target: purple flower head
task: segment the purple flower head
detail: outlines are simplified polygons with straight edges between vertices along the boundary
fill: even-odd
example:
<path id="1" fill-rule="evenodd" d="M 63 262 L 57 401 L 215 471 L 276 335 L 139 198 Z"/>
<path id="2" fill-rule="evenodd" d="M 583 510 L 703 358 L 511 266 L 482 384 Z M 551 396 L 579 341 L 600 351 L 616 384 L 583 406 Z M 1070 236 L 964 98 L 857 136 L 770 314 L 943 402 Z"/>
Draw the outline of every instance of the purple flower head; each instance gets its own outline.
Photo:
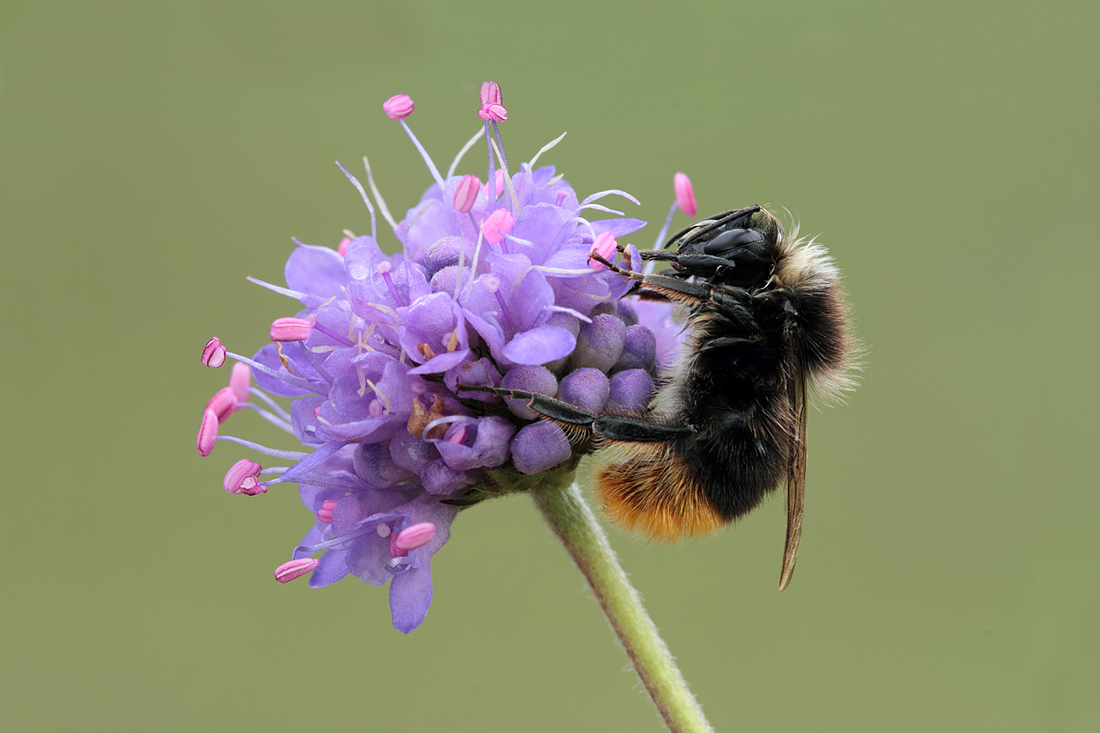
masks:
<path id="1" fill-rule="evenodd" d="M 595 412 L 643 413 L 651 400 L 658 371 L 671 363 L 682 334 L 668 303 L 626 299 L 633 283 L 590 257 L 594 254 L 638 272 L 644 266 L 635 246 L 619 243 L 646 224 L 602 203 L 610 195 L 638 204 L 622 190 L 603 191 L 581 199 L 552 166 L 537 167 L 537 159 L 562 139 L 551 142 L 529 161 L 510 167 L 498 123 L 508 119 L 499 85 L 487 81 L 480 94 L 487 166 L 476 173 L 455 174 L 465 149 L 443 175 L 405 121 L 414 106 L 408 95 L 395 95 L 382 106 L 388 117 L 398 121 L 427 166 L 429 187 L 399 222 L 391 214 L 366 166 L 368 189 L 344 170 L 371 213 L 371 235 L 343 237 L 336 248 L 297 244 L 285 264 L 286 287 L 253 281 L 298 302 L 265 327 L 270 340 L 250 357 L 230 352 L 215 338 L 203 348 L 202 364 L 218 368 L 228 357 L 237 361 L 228 385 L 216 393 L 204 409 L 196 446 L 206 456 L 220 439 L 269 455 L 266 468 L 249 458 L 236 461 L 224 476 L 223 489 L 233 495 L 257 496 L 284 484 L 295 484 L 311 518 L 308 530 L 275 574 L 280 583 L 308 575 L 311 588 L 323 587 L 350 576 L 377 587 L 388 583 L 393 626 L 407 633 L 422 623 L 432 600 L 431 560 L 449 539 L 451 524 L 460 510 L 493 495 L 530 487 L 551 471 L 573 471 L 579 457 L 561 427 L 543 420 L 524 399 L 505 399 L 483 388 L 504 388 L 545 395 Z M 246 408 L 287 433 L 289 448 L 268 446 L 221 433 L 229 416 Z M 390 256 L 378 245 L 392 234 L 400 249 Z M 682 206 L 687 194 L 679 177 L 676 192 Z M 390 228 L 382 237 L 376 229 L 380 217 Z"/>

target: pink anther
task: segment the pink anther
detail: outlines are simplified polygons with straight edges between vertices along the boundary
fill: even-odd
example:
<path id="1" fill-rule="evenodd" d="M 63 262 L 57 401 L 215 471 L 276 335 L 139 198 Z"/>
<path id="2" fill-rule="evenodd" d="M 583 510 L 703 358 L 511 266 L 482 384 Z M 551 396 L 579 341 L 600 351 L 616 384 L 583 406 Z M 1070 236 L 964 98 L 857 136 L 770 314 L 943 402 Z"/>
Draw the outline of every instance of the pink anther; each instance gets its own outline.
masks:
<path id="1" fill-rule="evenodd" d="M 338 500 L 332 499 L 324 501 L 321 508 L 317 511 L 316 515 L 319 522 L 326 524 L 332 524 L 334 511 L 338 503 Z"/>
<path id="2" fill-rule="evenodd" d="M 347 248 L 351 241 L 351 239 L 345 236 L 340 242 L 337 249 L 337 253 L 343 258 L 346 254 Z"/>
<path id="3" fill-rule="evenodd" d="M 460 213 L 466 213 L 471 210 L 477 198 L 481 186 L 480 181 L 476 175 L 466 175 L 461 180 L 456 190 L 453 201 L 453 206 L 454 210 Z"/>
<path id="4" fill-rule="evenodd" d="M 402 119 L 412 114 L 414 110 L 414 102 L 407 94 L 399 94 L 391 97 L 383 104 L 383 109 L 386 115 L 392 119 Z"/>
<path id="5" fill-rule="evenodd" d="M 308 338 L 313 328 L 313 323 L 307 320 L 296 318 L 280 318 L 273 321 L 270 331 L 270 337 L 273 342 L 295 342 L 302 341 Z"/>
<path id="6" fill-rule="evenodd" d="M 235 494 L 241 493 L 243 483 L 245 479 L 250 477 L 254 479 L 260 474 L 262 467 L 260 464 L 248 459 L 241 459 L 230 467 L 225 476 L 223 482 L 223 487 L 228 493 Z"/>
<path id="7" fill-rule="evenodd" d="M 259 482 L 257 477 L 253 476 L 247 476 L 242 481 L 239 493 L 244 495 L 253 496 L 267 492 L 267 486 Z"/>
<path id="8" fill-rule="evenodd" d="M 208 341 L 203 350 L 201 359 L 201 363 L 206 366 L 213 368 L 217 368 L 224 364 L 226 357 L 226 349 L 217 337 L 213 337 Z"/>
<path id="9" fill-rule="evenodd" d="M 399 551 L 406 552 L 424 546 L 437 534 L 437 526 L 430 522 L 421 522 L 408 527 L 395 535 L 391 545 Z"/>
<path id="10" fill-rule="evenodd" d="M 481 107 L 477 113 L 482 120 L 507 121 L 507 112 L 502 103 L 502 93 L 499 84 L 488 80 L 481 85 L 480 95 Z"/>
<path id="11" fill-rule="evenodd" d="M 200 454 L 204 457 L 208 456 L 212 451 L 217 439 L 219 422 L 216 414 L 210 409 L 205 409 L 198 433 L 197 440 L 197 447 Z"/>
<path id="12" fill-rule="evenodd" d="M 487 217 L 482 226 L 482 230 L 485 240 L 491 244 L 495 244 L 501 241 L 506 233 L 510 231 L 514 223 L 514 218 L 512 214 L 505 209 L 501 208 L 494 211 Z"/>
<path id="13" fill-rule="evenodd" d="M 589 258 L 590 265 L 596 269 L 604 269 L 607 267 L 602 262 L 592 259 L 594 255 L 598 255 L 608 261 L 612 261 L 617 250 L 617 242 L 614 236 L 609 232 L 603 232 L 597 236 L 590 249 Z"/>
<path id="14" fill-rule="evenodd" d="M 694 217 L 697 213 L 697 206 L 693 191 L 692 183 L 687 175 L 681 172 L 677 172 L 674 177 L 674 189 L 677 202 L 681 210 L 689 217 Z"/>
<path id="15" fill-rule="evenodd" d="M 212 412 L 216 415 L 218 423 L 222 423 L 227 419 L 229 415 L 237 409 L 238 400 L 236 395 L 231 387 L 225 387 L 217 392 L 210 400 L 205 409 Z"/>
<path id="16" fill-rule="evenodd" d="M 229 382 L 229 387 L 235 395 L 238 402 L 238 410 L 243 408 L 239 407 L 240 403 L 248 402 L 251 389 L 251 369 L 246 363 L 238 362 L 233 365 Z"/>
<path id="17" fill-rule="evenodd" d="M 467 430 L 465 425 L 461 425 L 453 434 L 446 438 L 447 442 L 455 444 L 463 444 L 467 435 Z"/>
<path id="18" fill-rule="evenodd" d="M 303 558 L 285 563 L 276 568 L 274 575 L 276 580 L 281 583 L 285 583 L 312 572 L 319 564 L 319 560 L 311 558 Z"/>

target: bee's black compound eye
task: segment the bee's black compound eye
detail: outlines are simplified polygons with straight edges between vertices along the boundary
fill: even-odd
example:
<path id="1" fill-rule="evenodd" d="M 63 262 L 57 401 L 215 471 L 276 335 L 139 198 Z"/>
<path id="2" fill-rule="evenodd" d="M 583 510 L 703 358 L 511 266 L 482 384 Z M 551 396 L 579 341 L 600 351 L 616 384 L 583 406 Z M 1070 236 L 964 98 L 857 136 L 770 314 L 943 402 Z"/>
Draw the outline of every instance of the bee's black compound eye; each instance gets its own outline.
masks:
<path id="1" fill-rule="evenodd" d="M 736 248 L 752 244 L 760 244 L 764 242 L 764 234 L 756 229 L 747 229 L 737 228 L 725 231 L 719 234 L 705 244 L 703 250 L 705 254 L 720 256 Z"/>

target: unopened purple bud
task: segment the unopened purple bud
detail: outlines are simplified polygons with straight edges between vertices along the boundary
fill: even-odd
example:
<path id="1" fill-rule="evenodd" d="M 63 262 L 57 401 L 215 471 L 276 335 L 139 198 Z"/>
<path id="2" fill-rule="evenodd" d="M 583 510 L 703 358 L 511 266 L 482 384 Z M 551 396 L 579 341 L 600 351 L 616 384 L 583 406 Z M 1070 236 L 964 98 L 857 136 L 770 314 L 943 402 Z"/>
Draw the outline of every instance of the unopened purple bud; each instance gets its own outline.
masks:
<path id="1" fill-rule="evenodd" d="M 224 364 L 226 357 L 226 349 L 217 337 L 213 337 L 208 341 L 203 350 L 201 358 L 201 363 L 206 366 L 213 368 L 217 368 Z"/>
<path id="2" fill-rule="evenodd" d="M 501 384 L 504 388 L 521 390 L 553 397 L 558 393 L 558 383 L 556 377 L 545 367 L 537 365 L 519 365 L 511 369 L 504 375 Z M 524 419 L 533 420 L 540 416 L 527 406 L 528 400 L 508 398 L 504 401 L 512 413 Z"/>
<path id="3" fill-rule="evenodd" d="M 477 198 L 481 186 L 479 178 L 474 175 L 466 175 L 461 180 L 456 190 L 453 201 L 453 206 L 454 210 L 460 213 L 466 213 L 471 210 Z"/>
<path id="4" fill-rule="evenodd" d="M 319 560 L 311 558 L 303 558 L 285 563 L 276 568 L 274 575 L 277 581 L 284 584 L 313 571 L 319 564 Z"/>
<path id="5" fill-rule="evenodd" d="M 687 175 L 681 172 L 677 172 L 674 177 L 674 189 L 677 202 L 681 210 L 689 217 L 694 217 L 697 212 L 697 208 L 692 185 L 690 180 Z"/>
<path id="6" fill-rule="evenodd" d="M 248 459 L 242 459 L 233 465 L 226 473 L 223 482 L 223 487 L 228 493 L 235 494 L 241 493 L 242 485 L 245 479 L 249 477 L 254 478 L 260 474 L 262 467 L 260 464 Z"/>
<path id="7" fill-rule="evenodd" d="M 383 110 L 388 117 L 395 120 L 404 118 L 412 114 L 415 105 L 412 99 L 406 94 L 400 94 L 390 97 L 383 105 Z"/>
<path id="8" fill-rule="evenodd" d="M 633 325 L 626 328 L 623 352 L 614 367 L 616 371 L 635 369 L 653 370 L 655 366 L 656 352 L 656 338 L 650 329 L 640 325 Z"/>
<path id="9" fill-rule="evenodd" d="M 430 245 L 425 256 L 424 265 L 430 276 L 434 274 L 445 267 L 457 264 L 462 258 L 466 267 L 471 266 L 476 245 L 461 237 L 455 236 L 449 236 L 441 238 Z"/>
<path id="10" fill-rule="evenodd" d="M 606 314 L 600 314 L 592 318 L 592 322 L 583 325 L 578 336 L 577 345 L 571 357 L 573 367 L 591 367 L 607 373 L 618 360 L 624 347 L 626 326 L 618 317 Z"/>
<path id="11" fill-rule="evenodd" d="M 408 470 L 417 471 L 424 463 L 433 458 L 431 446 L 404 431 L 397 433 L 387 446 L 376 443 L 361 443 L 352 455 L 355 472 L 368 485 L 378 488 L 387 488 L 410 478 L 410 474 L 401 463 L 414 467 Z"/>
<path id="12" fill-rule="evenodd" d="M 629 327 L 638 323 L 638 316 L 633 306 L 629 302 L 622 300 L 618 300 L 616 309 L 618 317 Z"/>
<path id="13" fill-rule="evenodd" d="M 554 423 L 540 421 L 525 426 L 518 432 L 512 442 L 511 450 L 514 464 L 522 474 L 536 474 L 550 469 L 562 463 L 570 457 L 571 449 L 567 438 L 561 428 Z"/>
<path id="14" fill-rule="evenodd" d="M 598 369 L 590 368 L 581 368 L 573 371 L 562 379 L 559 390 L 561 400 L 593 413 L 599 413 L 603 408 L 608 398 L 610 389 L 608 377 Z"/>
<path id="15" fill-rule="evenodd" d="M 313 328 L 313 323 L 307 320 L 298 318 L 280 318 L 273 321 L 270 331 L 270 340 L 277 342 L 294 342 L 303 341 L 308 338 Z"/>
<path id="16" fill-rule="evenodd" d="M 637 414 L 642 414 L 652 398 L 654 387 L 652 377 L 643 369 L 629 369 L 617 373 L 610 379 L 610 395 L 607 407 L 612 410 Z"/>

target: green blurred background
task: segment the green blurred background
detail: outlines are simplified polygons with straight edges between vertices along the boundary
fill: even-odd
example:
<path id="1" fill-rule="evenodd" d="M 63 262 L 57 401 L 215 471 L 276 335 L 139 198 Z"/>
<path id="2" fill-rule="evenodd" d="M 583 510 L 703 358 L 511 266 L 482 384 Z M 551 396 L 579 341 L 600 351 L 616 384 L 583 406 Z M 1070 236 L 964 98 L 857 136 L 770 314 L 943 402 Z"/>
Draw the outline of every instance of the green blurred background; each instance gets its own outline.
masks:
<path id="1" fill-rule="evenodd" d="M 1100 727 L 1096 478 L 1097 247 L 1093 216 L 1100 191 L 1098 6 L 1094 3 L 740 4 L 447 3 L 443 2 L 58 3 L 6 1 L 0 7 L 0 277 L 7 318 L 3 349 L 4 546 L 0 601 L 0 728 L 7 730 L 661 730 L 660 724 L 579 576 L 524 497 L 492 502 L 462 515 L 435 566 L 435 601 L 424 625 L 406 638 L 390 626 L 386 592 L 349 580 L 320 592 L 270 577 L 312 520 L 291 488 L 250 500 L 221 490 L 223 471 L 246 451 L 224 443 L 205 461 L 193 447 L 202 407 L 228 375 L 200 367 L 199 350 L 211 334 L 249 354 L 291 304 L 243 279 L 280 280 L 291 237 L 335 246 L 343 230 L 370 226 L 359 197 L 332 163 L 370 157 L 391 209 L 403 213 L 431 181 L 414 150 L 380 103 L 403 91 L 418 102 L 411 124 L 442 166 L 475 130 L 478 83 L 500 81 L 510 117 L 503 130 L 511 159 L 525 159 L 564 130 L 570 134 L 548 157 L 581 193 L 623 187 L 641 198 L 640 218 L 663 219 L 675 170 L 691 174 L 702 214 L 756 202 L 785 207 L 832 250 L 846 275 L 858 332 L 868 349 L 862 385 L 845 406 L 812 415 L 807 518 L 798 575 L 789 592 L 776 593 L 785 518 L 780 498 L 719 536 L 670 547 L 612 531 L 614 544 L 718 731 L 1085 731 Z M 231 432 L 266 438 L 265 424 L 249 412 Z M 481 172 L 484 150 L 476 148 L 466 169 Z M 648 245 L 656 227 L 633 238 Z"/>

